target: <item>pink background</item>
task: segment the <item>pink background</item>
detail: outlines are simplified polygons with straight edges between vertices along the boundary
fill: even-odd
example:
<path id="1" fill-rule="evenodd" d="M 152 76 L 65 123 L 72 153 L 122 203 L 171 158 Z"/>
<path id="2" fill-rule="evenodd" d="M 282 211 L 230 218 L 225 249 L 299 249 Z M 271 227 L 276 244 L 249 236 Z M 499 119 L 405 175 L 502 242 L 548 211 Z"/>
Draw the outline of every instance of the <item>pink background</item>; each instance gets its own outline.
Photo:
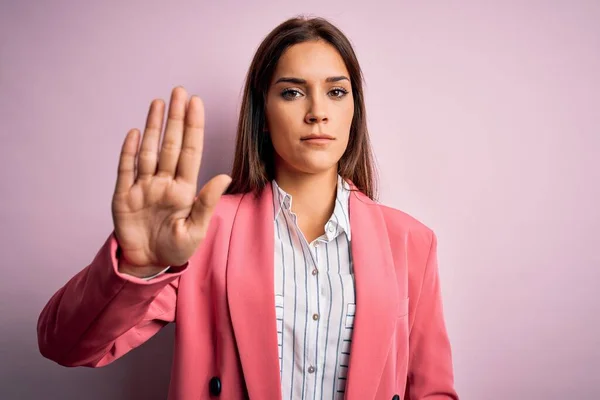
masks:
<path id="1" fill-rule="evenodd" d="M 283 19 L 304 12 L 328 17 L 352 39 L 366 75 L 368 119 L 381 172 L 381 201 L 411 213 L 437 231 L 446 316 L 454 352 L 457 388 L 463 399 L 594 399 L 600 373 L 600 301 L 596 294 L 600 280 L 600 167 L 595 159 L 600 147 L 600 1 L 392 2 L 360 1 L 339 3 L 268 1 L 238 2 L 152 2 L 2 1 L 0 13 L 0 253 L 3 259 L 0 286 L 0 399 L 164 399 L 167 393 L 174 327 L 167 328 L 141 348 L 104 369 L 65 369 L 39 356 L 36 339 L 36 319 L 48 298 L 91 260 L 111 230 L 110 204 L 120 146 L 128 128 L 142 127 L 149 102 L 155 97 L 167 98 L 172 87 L 180 84 L 205 98 L 207 118 L 206 154 L 200 179 L 229 170 L 241 85 L 253 52 L 265 34 Z"/>

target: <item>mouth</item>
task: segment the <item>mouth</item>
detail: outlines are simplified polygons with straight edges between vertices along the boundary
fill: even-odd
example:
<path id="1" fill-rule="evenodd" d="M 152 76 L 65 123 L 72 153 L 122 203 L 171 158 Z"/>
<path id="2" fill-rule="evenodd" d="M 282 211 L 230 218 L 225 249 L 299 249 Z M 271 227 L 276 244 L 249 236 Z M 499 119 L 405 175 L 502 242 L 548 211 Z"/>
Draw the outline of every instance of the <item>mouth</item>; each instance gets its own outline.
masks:
<path id="1" fill-rule="evenodd" d="M 305 142 L 314 143 L 327 143 L 331 141 L 335 140 L 335 138 L 329 135 L 325 134 L 312 134 L 305 136 L 301 137 L 301 141 Z"/>

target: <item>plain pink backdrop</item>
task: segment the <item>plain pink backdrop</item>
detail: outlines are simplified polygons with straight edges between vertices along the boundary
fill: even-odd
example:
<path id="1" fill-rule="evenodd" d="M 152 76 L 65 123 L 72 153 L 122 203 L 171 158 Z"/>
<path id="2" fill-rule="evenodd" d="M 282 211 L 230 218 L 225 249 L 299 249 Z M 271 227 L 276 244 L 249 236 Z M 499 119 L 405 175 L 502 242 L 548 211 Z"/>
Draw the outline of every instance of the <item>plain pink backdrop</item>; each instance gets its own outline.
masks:
<path id="1" fill-rule="evenodd" d="M 206 100 L 206 152 L 200 181 L 230 168 L 241 87 L 248 64 L 261 39 L 280 21 L 300 13 L 328 17 L 351 37 L 365 73 L 368 117 L 381 175 L 381 201 L 412 214 L 437 231 L 446 318 L 454 353 L 457 390 L 466 400 L 535 399 L 594 399 L 600 370 L 600 301 L 597 294 L 600 280 L 600 166 L 596 158 L 600 148 L 600 1 L 509 1 L 417 2 L 399 1 L 289 2 L 279 1 L 227 2 L 103 1 L 2 1 L 0 5 L 0 253 L 3 259 L 0 283 L 0 399 L 164 399 L 167 391 L 174 327 L 168 327 L 144 346 L 114 364 L 98 370 L 62 368 L 39 356 L 35 325 L 43 305 L 64 282 L 90 262 L 112 228 L 110 206 L 120 146 L 128 128 L 142 127 L 149 102 L 156 97 L 167 98 L 172 87 L 181 84 Z"/>

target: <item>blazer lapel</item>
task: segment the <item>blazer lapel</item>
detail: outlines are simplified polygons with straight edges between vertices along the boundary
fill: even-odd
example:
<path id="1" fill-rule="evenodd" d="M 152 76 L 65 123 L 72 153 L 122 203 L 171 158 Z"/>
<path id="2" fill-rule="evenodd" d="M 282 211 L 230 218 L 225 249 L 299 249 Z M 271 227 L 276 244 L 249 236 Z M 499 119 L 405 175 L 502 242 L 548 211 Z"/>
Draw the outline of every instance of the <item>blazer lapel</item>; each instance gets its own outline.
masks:
<path id="1" fill-rule="evenodd" d="M 243 196 L 234 220 L 227 266 L 227 292 L 232 324 L 249 397 L 253 399 L 281 399 L 281 387 L 278 356 L 274 290 L 274 245 L 272 189 L 269 183 L 259 197 L 249 194 Z M 349 202 L 349 213 L 352 235 L 352 251 L 356 289 L 356 310 L 347 381 L 346 399 L 374 399 L 387 358 L 395 326 L 399 303 L 397 282 L 385 220 L 378 205 L 357 190 L 352 192 Z"/>
<path id="2" fill-rule="evenodd" d="M 248 393 L 250 399 L 281 399 L 281 389 L 277 339 L 277 334 L 274 293 L 274 217 L 271 186 L 269 183 L 258 197 L 251 194 L 244 194 L 233 223 L 227 267 L 227 292 L 232 324 Z"/>
<path id="3" fill-rule="evenodd" d="M 397 313 L 399 304 L 397 282 L 386 224 L 379 206 L 362 193 L 354 190 L 350 197 L 349 210 L 352 238 L 351 243 L 355 277 L 356 307 L 347 381 L 346 399 L 374 399 L 384 369 L 395 328 Z"/>

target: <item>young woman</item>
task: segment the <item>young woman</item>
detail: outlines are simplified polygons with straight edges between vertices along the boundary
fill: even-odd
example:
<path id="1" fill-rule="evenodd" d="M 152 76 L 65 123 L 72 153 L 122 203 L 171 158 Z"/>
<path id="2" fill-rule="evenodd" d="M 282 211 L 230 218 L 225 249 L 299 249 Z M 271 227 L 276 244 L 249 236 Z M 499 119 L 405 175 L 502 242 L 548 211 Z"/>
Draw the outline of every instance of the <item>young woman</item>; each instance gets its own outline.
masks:
<path id="1" fill-rule="evenodd" d="M 173 368 L 169 394 L 170 399 L 203 399 L 216 396 L 226 399 L 458 399 L 453 386 L 451 352 L 443 317 L 436 254 L 436 239 L 431 230 L 406 214 L 374 202 L 374 171 L 366 122 L 361 70 L 349 40 L 326 20 L 294 18 L 279 25 L 263 40 L 249 68 L 240 115 L 232 174 L 215 177 L 195 194 L 202 152 L 204 117 L 202 101 L 181 88 L 173 89 L 162 141 L 164 102 L 152 101 L 143 136 L 135 129 L 129 132 L 123 144 L 112 206 L 114 229 L 92 262 L 51 298 L 39 317 L 38 332 L 40 353 L 62 365 L 99 367 L 110 363 L 144 342 L 169 322 L 177 323 Z"/>

